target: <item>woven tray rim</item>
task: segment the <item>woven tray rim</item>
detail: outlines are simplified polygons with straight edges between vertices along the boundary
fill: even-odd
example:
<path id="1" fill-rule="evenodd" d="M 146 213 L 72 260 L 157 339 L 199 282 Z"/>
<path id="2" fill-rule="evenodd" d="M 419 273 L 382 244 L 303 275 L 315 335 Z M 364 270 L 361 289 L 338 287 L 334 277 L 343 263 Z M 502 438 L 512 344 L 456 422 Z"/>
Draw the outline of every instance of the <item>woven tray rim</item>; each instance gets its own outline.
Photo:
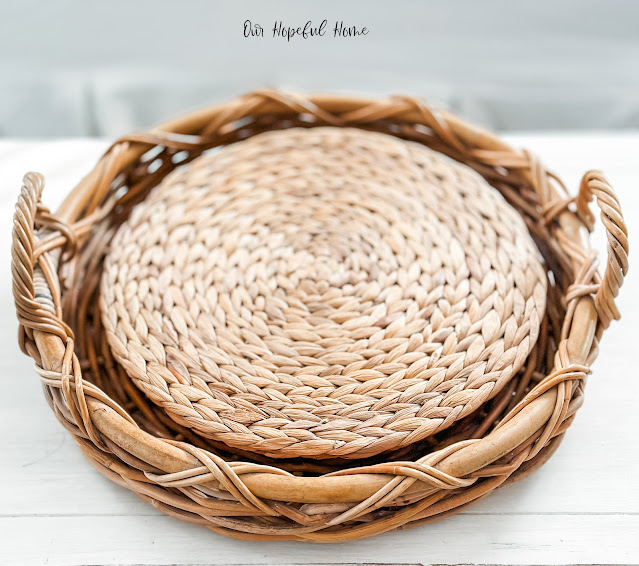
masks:
<path id="1" fill-rule="evenodd" d="M 529 153 L 512 149 L 489 133 L 470 125 L 448 113 L 435 111 L 420 100 L 402 97 L 378 100 L 320 95 L 311 97 L 263 91 L 171 121 L 149 132 L 125 137 L 112 145 L 95 168 L 69 195 L 53 217 L 40 203 L 44 180 L 37 174 L 27 174 L 16 209 L 12 258 L 15 297 L 22 349 L 33 358 L 56 416 L 72 433 L 90 460 L 108 477 L 129 488 L 167 512 L 228 535 L 246 538 L 288 538 L 327 542 L 354 539 L 456 512 L 511 478 L 529 473 L 550 455 L 573 418 L 579 403 L 570 403 L 588 373 L 603 331 L 619 314 L 614 303 L 628 266 L 627 232 L 617 197 L 601 173 L 592 171 L 585 174 L 576 200 L 562 193 L 562 183 Z M 148 191 L 147 163 L 139 159 L 155 146 L 172 153 L 159 165 L 169 170 L 177 165 L 172 157 L 183 151 L 195 153 L 222 144 L 256 116 L 265 118 L 290 116 L 313 125 L 344 125 L 377 129 L 381 123 L 388 133 L 427 140 L 429 145 L 463 161 L 472 159 L 481 174 L 508 175 L 514 172 L 532 187 L 542 209 L 539 213 L 552 237 L 553 253 L 572 270 L 574 281 L 566 293 L 566 315 L 553 370 L 491 433 L 483 438 L 459 442 L 414 462 L 395 462 L 316 477 L 295 477 L 278 468 L 229 461 L 191 445 L 157 438 L 141 430 L 122 408 L 91 383 L 82 380 L 82 370 L 73 350 L 73 334 L 62 317 L 62 286 L 58 265 L 67 266 L 75 248 L 86 241 L 96 223 Z M 594 218 L 587 205 L 594 196 L 599 206 L 608 241 L 608 258 L 603 276 L 599 275 L 580 228 L 592 229 Z M 320 514 L 315 522 L 287 502 L 329 506 L 333 512 Z M 223 495 L 214 511 L 194 485 L 205 485 Z M 394 512 L 357 523 L 356 519 L 392 501 Z M 237 519 L 237 515 L 287 518 L 276 526 Z M 122 170 L 138 183 L 125 194 L 116 182 Z M 490 464 L 511 453 L 509 464 L 498 469 Z"/>

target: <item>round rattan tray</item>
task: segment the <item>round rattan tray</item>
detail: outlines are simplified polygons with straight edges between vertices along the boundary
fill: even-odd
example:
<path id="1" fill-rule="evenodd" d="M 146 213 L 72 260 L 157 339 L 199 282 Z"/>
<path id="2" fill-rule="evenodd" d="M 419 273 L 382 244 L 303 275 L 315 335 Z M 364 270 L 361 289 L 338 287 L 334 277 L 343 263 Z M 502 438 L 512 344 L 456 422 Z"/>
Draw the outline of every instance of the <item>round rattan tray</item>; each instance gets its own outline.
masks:
<path id="1" fill-rule="evenodd" d="M 627 234 L 618 201 L 601 172 L 588 172 L 575 199 L 569 197 L 560 181 L 527 152 L 512 149 L 492 135 L 412 98 L 373 100 L 326 96 L 305 97 L 268 91 L 251 94 L 226 104 L 188 115 L 143 134 L 128 136 L 115 143 L 53 216 L 41 205 L 42 176 L 27 174 L 15 213 L 12 267 L 21 346 L 35 361 L 48 399 L 58 419 L 71 432 L 88 458 L 101 472 L 165 512 L 231 536 L 334 542 L 364 537 L 407 525 L 415 525 L 456 512 L 509 480 L 521 478 L 550 457 L 583 401 L 583 388 L 603 330 L 619 316 L 614 301 L 627 269 Z M 267 135 L 303 150 L 325 137 L 367 147 L 379 138 L 379 153 L 401 146 L 457 172 L 456 165 L 441 153 L 475 170 L 473 183 L 493 186 L 524 221 L 514 218 L 509 227 L 530 232 L 548 280 L 532 260 L 537 252 L 528 247 L 512 257 L 525 262 L 529 249 L 532 286 L 516 282 L 532 306 L 528 312 L 542 313 L 516 363 L 476 404 L 470 401 L 444 426 L 435 426 L 405 441 L 393 435 L 393 441 L 372 450 L 356 443 L 356 450 L 338 450 L 348 443 L 341 420 L 337 440 L 309 450 L 302 435 L 286 437 L 284 445 L 259 449 L 259 441 L 247 445 L 200 429 L 216 420 L 215 409 L 198 423 L 182 412 L 187 402 L 173 403 L 197 373 L 177 355 L 171 358 L 174 379 L 157 379 L 156 386 L 175 390 L 164 404 L 141 385 L 151 373 L 136 375 L 127 364 L 126 350 L 117 349 L 118 324 L 133 312 L 130 301 L 113 296 L 120 318 L 109 321 L 108 293 L 118 285 L 110 273 L 127 254 L 107 255 L 115 234 L 124 241 L 145 214 L 131 209 L 150 195 L 142 210 L 161 202 L 161 188 L 187 174 L 177 171 L 150 194 L 174 168 L 198 158 L 204 151 L 254 137 L 245 144 L 258 145 L 259 133 L 295 129 Z M 599 206 L 609 245 L 604 273 L 600 277 L 581 228 L 593 229 L 594 218 L 587 206 L 594 196 Z M 219 152 L 228 155 L 243 151 L 244 142 Z M 198 163 L 215 164 L 219 156 L 205 154 Z M 500 337 L 487 329 L 482 335 L 485 343 Z M 394 328 L 408 327 L 407 309 Z M 310 338 L 295 326 L 293 340 Z M 246 424 L 235 414 L 223 424 Z M 145 334 L 135 324 L 131 341 Z M 407 218 L 418 221 L 419 211 L 407 210 Z M 294 270 L 282 286 L 296 282 Z M 538 288 L 545 289 L 543 300 L 535 300 Z M 466 385 L 477 376 L 461 375 Z M 283 446 L 294 447 L 285 453 L 275 454 Z M 355 219 L 359 231 L 367 221 Z M 461 247 L 469 264 L 469 247 Z M 342 243 L 351 253 L 353 241 Z M 412 143 L 390 140 L 389 135 Z M 468 342 L 460 350 L 468 355 Z M 348 167 L 348 151 L 342 163 Z"/>

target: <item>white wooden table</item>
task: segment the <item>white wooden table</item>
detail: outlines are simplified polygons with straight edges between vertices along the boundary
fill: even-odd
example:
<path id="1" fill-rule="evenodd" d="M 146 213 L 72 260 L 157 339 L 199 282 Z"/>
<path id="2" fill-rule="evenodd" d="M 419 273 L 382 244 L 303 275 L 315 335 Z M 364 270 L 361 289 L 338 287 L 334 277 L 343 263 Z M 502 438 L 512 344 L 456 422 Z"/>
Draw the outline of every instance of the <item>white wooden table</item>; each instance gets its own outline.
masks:
<path id="1" fill-rule="evenodd" d="M 639 371 L 636 361 L 639 344 L 639 256 L 629 275 L 619 303 L 624 318 L 607 332 L 586 391 L 586 402 L 557 452 L 544 467 L 525 480 L 503 488 L 461 514 L 435 524 L 341 545 L 315 545 L 290 542 L 272 543 L 235 541 L 162 515 L 129 492 L 105 479 L 84 460 L 74 441 L 56 421 L 44 399 L 32 361 L 19 352 L 10 278 L 9 247 L 13 209 L 24 171 L 41 170 L 48 179 L 43 201 L 54 210 L 65 194 L 94 163 L 108 143 L 98 140 L 32 142 L 0 140 L 0 306 L 3 323 L 0 328 L 0 564 L 204 564 L 463 563 L 500 564 L 639 563 Z M 588 168 L 600 168 L 608 175 L 622 202 L 633 245 L 639 241 L 639 134 L 564 134 L 508 135 L 513 143 L 535 150 L 575 191 L 581 174 Z M 605 248 L 600 228 L 596 236 L 597 247 Z"/>

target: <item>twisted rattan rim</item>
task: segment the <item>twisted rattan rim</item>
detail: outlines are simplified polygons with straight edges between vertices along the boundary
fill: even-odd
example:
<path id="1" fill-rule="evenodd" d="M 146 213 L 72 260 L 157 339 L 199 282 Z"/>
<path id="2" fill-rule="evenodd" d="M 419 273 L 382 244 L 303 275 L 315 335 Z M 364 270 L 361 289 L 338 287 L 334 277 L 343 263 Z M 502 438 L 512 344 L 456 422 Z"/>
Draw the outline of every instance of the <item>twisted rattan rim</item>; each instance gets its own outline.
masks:
<path id="1" fill-rule="evenodd" d="M 360 538 L 409 524 L 414 525 L 457 511 L 514 477 L 522 477 L 547 459 L 572 421 L 582 399 L 582 386 L 604 329 L 619 315 L 614 303 L 627 269 L 628 240 L 619 202 L 601 172 L 589 172 L 584 176 L 576 202 L 564 195 L 561 183 L 528 153 L 514 150 L 491 135 L 447 113 L 434 111 L 417 99 L 395 98 L 377 101 L 329 96 L 307 97 L 260 91 L 229 103 L 177 119 L 145 134 L 129 136 L 115 143 L 92 171 L 70 194 L 54 217 L 39 204 L 44 180 L 37 174 L 27 174 L 16 209 L 12 258 L 13 285 L 23 350 L 34 358 L 49 400 L 59 420 L 70 430 L 91 462 L 105 475 L 125 486 L 164 511 L 227 535 L 245 538 L 287 538 L 327 542 Z M 145 433 L 123 409 L 93 384 L 82 379 L 84 361 L 75 356 L 73 332 L 65 321 L 77 292 L 73 284 L 88 266 L 72 261 L 76 250 L 90 248 L 92 241 L 106 234 L 103 221 L 115 221 L 183 158 L 191 159 L 206 149 L 278 126 L 347 125 L 384 132 L 423 143 L 475 168 L 525 214 L 529 229 L 546 250 L 549 261 L 563 268 L 565 307 L 552 371 L 484 437 L 457 442 L 414 461 L 382 463 L 320 476 L 295 476 L 272 466 L 225 460 L 209 450 Z M 593 223 L 587 204 L 594 196 L 599 204 L 609 244 L 609 256 L 603 276 L 599 276 L 580 229 Z M 158 148 L 149 162 L 149 149 Z"/>

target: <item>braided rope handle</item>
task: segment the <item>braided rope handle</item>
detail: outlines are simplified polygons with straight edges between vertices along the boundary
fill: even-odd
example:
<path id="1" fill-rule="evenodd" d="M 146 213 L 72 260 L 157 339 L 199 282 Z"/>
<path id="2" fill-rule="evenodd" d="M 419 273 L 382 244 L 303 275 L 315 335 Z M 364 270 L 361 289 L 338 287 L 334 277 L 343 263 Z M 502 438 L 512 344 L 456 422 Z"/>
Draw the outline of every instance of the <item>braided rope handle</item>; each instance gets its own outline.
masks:
<path id="1" fill-rule="evenodd" d="M 601 212 L 601 219 L 605 229 L 608 243 L 608 254 L 606 267 L 601 281 L 594 297 L 595 305 L 602 327 L 607 328 L 612 320 L 618 320 L 620 316 L 615 301 L 628 270 L 628 256 L 629 250 L 627 229 L 623 216 L 620 203 L 610 184 L 600 171 L 593 170 L 587 172 L 582 179 L 578 195 L 576 199 L 577 212 L 590 231 L 594 229 L 595 218 L 589 207 L 589 203 L 594 197 Z"/>

